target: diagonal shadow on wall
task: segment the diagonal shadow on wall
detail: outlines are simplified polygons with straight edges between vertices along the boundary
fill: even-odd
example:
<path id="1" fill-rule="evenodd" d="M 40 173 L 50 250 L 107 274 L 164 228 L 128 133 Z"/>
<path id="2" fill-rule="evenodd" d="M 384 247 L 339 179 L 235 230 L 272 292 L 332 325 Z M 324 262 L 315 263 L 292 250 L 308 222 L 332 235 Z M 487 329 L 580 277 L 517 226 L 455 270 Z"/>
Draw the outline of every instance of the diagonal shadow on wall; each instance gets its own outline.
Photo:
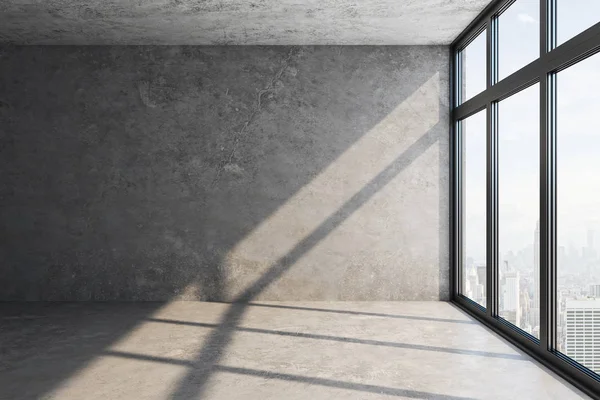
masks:
<path id="1" fill-rule="evenodd" d="M 356 194 L 349 199 L 344 205 L 326 220 L 314 231 L 277 262 L 263 275 L 237 297 L 224 315 L 217 328 L 212 331 L 196 358 L 195 364 L 201 368 L 191 369 L 187 376 L 181 381 L 171 397 L 175 399 L 185 399 L 200 398 L 207 381 L 224 353 L 234 334 L 236 329 L 252 301 L 271 284 L 278 279 L 291 268 L 303 256 L 312 249 L 391 181 L 438 140 L 435 130 L 430 130 L 414 143 Z"/>

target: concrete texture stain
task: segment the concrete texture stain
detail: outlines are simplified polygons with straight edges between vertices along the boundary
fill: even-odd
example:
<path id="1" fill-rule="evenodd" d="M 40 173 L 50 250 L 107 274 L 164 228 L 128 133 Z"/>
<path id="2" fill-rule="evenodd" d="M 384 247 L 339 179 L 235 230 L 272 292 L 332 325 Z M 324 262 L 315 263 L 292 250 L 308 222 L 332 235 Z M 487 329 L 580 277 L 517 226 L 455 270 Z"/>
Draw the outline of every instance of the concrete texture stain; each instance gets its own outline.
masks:
<path id="1" fill-rule="evenodd" d="M 282 87 L 283 84 L 280 80 L 283 74 L 286 70 L 293 56 L 301 53 L 297 50 L 292 49 L 287 56 L 281 63 L 281 66 L 274 75 L 268 82 L 264 88 L 259 90 L 256 96 L 256 101 L 248 118 L 243 124 L 241 129 L 235 132 L 232 145 L 228 156 L 223 160 L 221 168 L 218 169 L 213 185 L 217 184 L 223 170 L 226 170 L 232 172 L 239 172 L 243 169 L 236 165 L 232 164 L 239 142 L 248 129 L 249 125 L 253 122 L 257 114 L 261 112 L 263 103 L 263 96 L 268 95 L 267 99 L 273 99 L 277 87 Z M 237 112 L 239 109 L 235 108 Z"/>
<path id="2" fill-rule="evenodd" d="M 0 0 L 0 42 L 15 44 L 58 44 L 101 45 L 117 44 L 144 45 L 157 44 L 180 45 L 329 45 L 335 44 L 356 45 L 410 45 L 449 44 L 488 4 L 489 0 L 367 0 L 358 2 L 349 0 L 333 0 L 325 2 L 314 0 L 155 0 L 133 1 L 109 0 L 50 0 L 44 1 Z"/>
<path id="3" fill-rule="evenodd" d="M 116 46 L 112 47 L 12 46 L 1 48 L 0 79 L 0 239 L 0 299 L 5 300 L 232 300 L 280 261 L 290 265 L 284 274 L 269 278 L 257 299 L 288 300 L 357 300 L 446 299 L 448 294 L 448 51 L 446 47 L 262 47 Z"/>

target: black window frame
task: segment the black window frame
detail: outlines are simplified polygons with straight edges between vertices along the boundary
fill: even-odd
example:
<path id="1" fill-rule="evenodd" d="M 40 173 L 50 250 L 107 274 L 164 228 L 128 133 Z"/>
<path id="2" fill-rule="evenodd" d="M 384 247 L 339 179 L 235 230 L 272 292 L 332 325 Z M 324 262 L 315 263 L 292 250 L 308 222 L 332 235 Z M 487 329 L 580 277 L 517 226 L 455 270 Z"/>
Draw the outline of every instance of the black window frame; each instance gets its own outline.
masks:
<path id="1" fill-rule="evenodd" d="M 557 0 L 540 0 L 540 54 L 538 58 L 498 82 L 498 16 L 517 0 L 495 0 L 467 27 L 451 45 L 450 52 L 450 104 L 451 112 L 450 125 L 451 211 L 450 215 L 451 283 L 451 301 L 459 307 L 584 392 L 592 398 L 600 399 L 600 376 L 561 353 L 557 349 L 557 298 L 556 187 L 556 79 L 557 73 L 595 54 L 600 52 L 600 23 L 595 24 L 557 47 L 556 22 Z M 540 278 L 539 299 L 540 325 L 539 340 L 499 317 L 498 256 L 498 102 L 536 83 L 540 86 L 540 204 Z M 483 307 L 461 294 L 462 282 L 462 232 L 461 175 L 461 140 L 460 121 L 484 109 L 486 110 L 487 219 L 486 224 L 487 303 Z M 460 52 L 483 31 L 486 36 L 486 90 L 461 103 L 460 83 L 461 69 Z"/>

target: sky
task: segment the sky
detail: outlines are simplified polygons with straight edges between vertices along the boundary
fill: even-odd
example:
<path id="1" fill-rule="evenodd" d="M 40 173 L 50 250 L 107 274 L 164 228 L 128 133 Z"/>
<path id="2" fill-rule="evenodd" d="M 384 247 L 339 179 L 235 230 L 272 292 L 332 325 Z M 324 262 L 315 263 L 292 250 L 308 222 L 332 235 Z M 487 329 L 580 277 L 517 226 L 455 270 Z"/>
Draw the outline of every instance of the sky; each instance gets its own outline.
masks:
<path id="1" fill-rule="evenodd" d="M 597 230 L 598 243 L 596 247 L 600 249 L 600 121 L 596 121 L 600 113 L 600 53 L 589 58 L 559 73 L 557 79 L 558 107 L 557 144 L 557 189 L 558 237 L 559 245 L 581 247 L 586 245 L 587 229 Z M 534 231 L 539 215 L 539 83 L 499 102 L 499 235 L 500 255 L 510 250 L 514 252 L 533 245 Z M 479 262 L 485 261 L 485 111 L 468 118 L 463 128 L 465 132 L 465 162 L 466 202 L 465 223 L 466 254 Z M 539 57 L 539 0 L 518 0 L 499 18 L 499 80 L 504 78 Z M 557 40 L 559 45 L 596 23 L 600 22 L 600 0 L 557 0 Z M 468 46 L 465 65 L 467 71 L 466 96 L 467 100 L 485 88 L 485 32 Z"/>

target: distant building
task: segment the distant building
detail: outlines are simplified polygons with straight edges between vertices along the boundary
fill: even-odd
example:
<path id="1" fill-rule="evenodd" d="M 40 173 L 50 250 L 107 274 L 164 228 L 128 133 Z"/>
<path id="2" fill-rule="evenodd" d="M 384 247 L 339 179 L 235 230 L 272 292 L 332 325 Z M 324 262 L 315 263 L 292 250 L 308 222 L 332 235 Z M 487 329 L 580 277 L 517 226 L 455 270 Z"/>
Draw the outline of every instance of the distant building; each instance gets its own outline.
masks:
<path id="1" fill-rule="evenodd" d="M 478 282 L 477 281 L 477 276 L 474 269 L 470 269 L 465 283 L 465 292 L 468 297 L 476 301 L 475 296 L 477 289 Z"/>
<path id="2" fill-rule="evenodd" d="M 566 327 L 565 338 L 565 351 L 566 355 L 595 372 L 600 374 L 600 299 L 574 300 L 566 299 L 565 316 Z"/>
<path id="3" fill-rule="evenodd" d="M 596 256 L 594 235 L 594 231 L 590 229 L 588 229 L 587 234 L 587 246 L 586 253 L 587 257 L 591 258 L 595 258 Z"/>
<path id="4" fill-rule="evenodd" d="M 472 300 L 484 306 L 486 305 L 486 296 L 485 292 L 486 282 L 486 266 L 478 266 L 468 270 L 464 284 L 463 293 Z"/>
<path id="5" fill-rule="evenodd" d="M 481 266 L 477 266 L 477 274 L 478 284 L 481 285 L 482 289 L 482 301 L 485 302 L 486 291 L 487 281 L 486 275 L 487 269 L 485 265 Z"/>
<path id="6" fill-rule="evenodd" d="M 520 328 L 531 334 L 533 329 L 531 322 L 530 311 L 531 313 L 531 300 L 527 291 L 521 290 L 520 295 L 521 323 Z M 523 287 L 523 285 L 520 286 Z"/>
<path id="7" fill-rule="evenodd" d="M 520 280 L 518 271 L 509 271 L 504 274 L 503 297 L 502 295 L 503 302 L 501 310 L 505 319 L 518 326 L 521 326 L 521 318 L 519 280 Z"/>
<path id="8" fill-rule="evenodd" d="M 520 277 L 518 271 L 510 271 L 505 274 L 504 299 L 504 309 L 509 310 L 519 310 L 519 292 L 520 294 L 519 286 Z"/>
<path id="9" fill-rule="evenodd" d="M 589 288 L 589 297 L 600 298 L 600 284 L 591 284 Z"/>

